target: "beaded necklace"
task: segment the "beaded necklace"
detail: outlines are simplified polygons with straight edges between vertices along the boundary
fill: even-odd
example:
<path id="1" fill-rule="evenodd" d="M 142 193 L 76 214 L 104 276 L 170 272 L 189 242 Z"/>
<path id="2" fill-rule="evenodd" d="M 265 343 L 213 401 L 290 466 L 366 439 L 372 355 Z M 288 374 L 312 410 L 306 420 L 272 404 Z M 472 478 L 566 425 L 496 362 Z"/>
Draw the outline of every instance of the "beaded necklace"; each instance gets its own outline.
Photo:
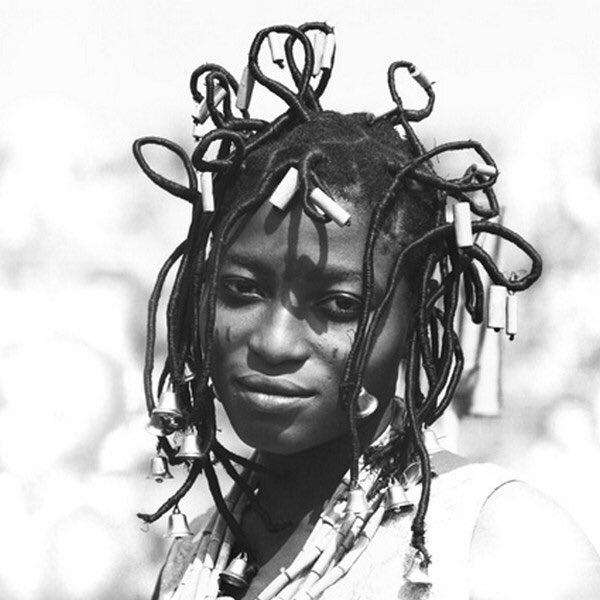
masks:
<path id="1" fill-rule="evenodd" d="M 315 600 L 348 572 L 368 546 L 379 527 L 386 512 L 399 512 L 413 509 L 413 504 L 406 498 L 405 491 L 420 482 L 419 463 L 408 464 L 399 481 L 395 480 L 383 489 L 377 484 L 381 469 L 370 467 L 361 460 L 358 488 L 349 489 L 349 472 L 344 477 L 324 507 L 316 523 L 298 554 L 253 600 Z M 235 600 L 219 589 L 241 590 L 248 586 L 247 577 L 252 574 L 245 555 L 231 556 L 235 538 L 215 507 L 204 528 L 193 537 L 190 561 L 179 584 L 166 600 Z M 238 522 L 248 502 L 239 485 L 234 485 L 226 498 L 227 506 Z M 415 584 L 430 585 L 426 571 L 420 569 L 417 559 L 411 573 L 405 576 Z M 398 432 L 396 419 L 369 448 L 387 444 Z M 250 487 L 256 489 L 256 476 L 246 471 L 243 478 Z"/>

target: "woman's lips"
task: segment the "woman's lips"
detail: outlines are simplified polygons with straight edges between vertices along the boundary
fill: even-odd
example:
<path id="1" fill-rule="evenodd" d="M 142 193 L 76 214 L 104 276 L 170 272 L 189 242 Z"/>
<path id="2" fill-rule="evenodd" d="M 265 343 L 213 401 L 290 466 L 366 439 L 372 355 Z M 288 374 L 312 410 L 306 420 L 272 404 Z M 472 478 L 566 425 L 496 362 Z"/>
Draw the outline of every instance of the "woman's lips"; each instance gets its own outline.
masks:
<path id="1" fill-rule="evenodd" d="M 267 377 L 254 374 L 249 374 L 234 378 L 234 383 L 242 398 L 260 412 L 281 413 L 289 411 L 308 399 L 313 398 L 318 391 L 307 388 L 288 379 Z"/>

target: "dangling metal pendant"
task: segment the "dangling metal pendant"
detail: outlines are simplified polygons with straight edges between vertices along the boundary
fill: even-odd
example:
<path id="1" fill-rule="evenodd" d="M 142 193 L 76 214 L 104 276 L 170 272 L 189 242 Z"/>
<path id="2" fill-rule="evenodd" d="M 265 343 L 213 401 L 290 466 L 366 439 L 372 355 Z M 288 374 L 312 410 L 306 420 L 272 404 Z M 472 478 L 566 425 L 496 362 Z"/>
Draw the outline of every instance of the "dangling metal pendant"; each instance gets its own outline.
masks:
<path id="1" fill-rule="evenodd" d="M 488 300 L 488 310 L 487 327 L 499 331 L 505 328 L 506 324 L 506 299 L 507 291 L 504 286 L 491 284 L 489 289 Z"/>
<path id="2" fill-rule="evenodd" d="M 221 573 L 219 577 L 221 582 L 237 590 L 241 590 L 247 588 L 249 585 L 248 570 L 248 558 L 246 553 L 241 553 L 232 560 L 226 570 Z"/>
<path id="3" fill-rule="evenodd" d="M 281 38 L 276 31 L 270 31 L 267 37 L 272 61 L 276 64 L 281 68 L 284 68 L 284 63 L 285 55 L 283 45 Z"/>
<path id="4" fill-rule="evenodd" d="M 431 585 L 432 583 L 428 571 L 428 566 L 423 555 L 420 551 L 417 551 L 414 556 L 410 566 L 404 576 L 407 581 L 414 584 L 425 585 Z"/>
<path id="5" fill-rule="evenodd" d="M 512 341 L 517 333 L 518 314 L 517 309 L 517 297 L 513 291 L 509 291 L 506 298 L 506 333 L 511 341 Z"/>
<path id="6" fill-rule="evenodd" d="M 357 515 L 361 515 L 367 513 L 370 507 L 367 501 L 365 493 L 363 489 L 359 487 L 354 489 L 350 489 L 348 492 L 346 508 L 346 513 Z"/>
<path id="7" fill-rule="evenodd" d="M 182 418 L 183 414 L 179 406 L 176 395 L 171 386 L 168 386 L 161 394 L 157 406 L 153 409 L 152 414 L 153 416 Z"/>
<path id="8" fill-rule="evenodd" d="M 157 455 L 151 458 L 150 469 L 147 479 L 154 479 L 158 483 L 162 483 L 166 479 L 173 479 L 173 477 L 169 470 L 167 459 L 164 456 Z"/>
<path id="9" fill-rule="evenodd" d="M 178 506 L 175 506 L 173 513 L 169 517 L 166 537 L 178 538 L 185 537 L 189 537 L 193 535 L 189 527 L 186 515 L 180 512 Z"/>
<path id="10" fill-rule="evenodd" d="M 202 454 L 199 444 L 196 432 L 194 428 L 190 428 L 183 436 L 180 448 L 177 456 L 181 458 L 192 459 L 200 458 Z"/>
<path id="11" fill-rule="evenodd" d="M 371 415 L 377 410 L 378 406 L 378 401 L 376 397 L 368 392 L 363 386 L 357 398 L 357 410 L 356 414 L 357 418 L 362 419 L 366 418 Z"/>
<path id="12" fill-rule="evenodd" d="M 387 488 L 385 499 L 386 505 L 386 510 L 398 513 L 405 511 L 411 510 L 414 506 L 413 502 L 409 500 L 402 485 L 396 481 Z"/>
<path id="13" fill-rule="evenodd" d="M 236 99 L 236 107 L 241 110 L 247 110 L 252 96 L 255 81 L 250 71 L 248 66 L 246 66 L 243 71 L 242 75 L 240 79 L 238 91 Z"/>
<path id="14" fill-rule="evenodd" d="M 169 435 L 178 429 L 178 422 L 172 418 L 153 414 L 145 427 L 145 429 L 149 434 L 161 437 Z"/>
<path id="15" fill-rule="evenodd" d="M 160 395 L 158 404 L 153 410 L 151 416 L 150 421 L 146 426 L 146 431 L 154 435 L 161 436 L 166 436 L 180 429 L 184 423 L 183 414 L 179 406 L 176 395 L 169 385 Z"/>

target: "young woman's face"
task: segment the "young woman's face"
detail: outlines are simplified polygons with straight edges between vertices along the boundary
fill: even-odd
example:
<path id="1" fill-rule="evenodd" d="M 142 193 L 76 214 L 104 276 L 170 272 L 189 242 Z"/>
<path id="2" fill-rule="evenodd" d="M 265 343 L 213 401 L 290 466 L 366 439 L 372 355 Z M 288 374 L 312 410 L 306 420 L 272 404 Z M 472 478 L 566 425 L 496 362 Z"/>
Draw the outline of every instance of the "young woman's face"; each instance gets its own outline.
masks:
<path id="1" fill-rule="evenodd" d="M 275 209 L 267 202 L 244 224 L 225 254 L 218 281 L 213 379 L 218 397 L 223 404 L 236 432 L 245 443 L 262 451 L 280 454 L 292 454 L 333 440 L 349 433 L 348 418 L 338 399 L 343 370 L 356 331 L 362 288 L 362 261 L 368 227 L 368 215 L 353 214 L 350 226 L 341 228 L 333 223 L 317 224 L 306 216 L 299 205 L 284 213 Z M 393 395 L 398 363 L 404 352 L 408 314 L 407 292 L 403 283 L 398 289 L 377 337 L 365 376 L 365 387 L 379 399 L 381 410 Z M 374 307 L 381 301 L 394 258 L 389 253 L 376 252 Z"/>

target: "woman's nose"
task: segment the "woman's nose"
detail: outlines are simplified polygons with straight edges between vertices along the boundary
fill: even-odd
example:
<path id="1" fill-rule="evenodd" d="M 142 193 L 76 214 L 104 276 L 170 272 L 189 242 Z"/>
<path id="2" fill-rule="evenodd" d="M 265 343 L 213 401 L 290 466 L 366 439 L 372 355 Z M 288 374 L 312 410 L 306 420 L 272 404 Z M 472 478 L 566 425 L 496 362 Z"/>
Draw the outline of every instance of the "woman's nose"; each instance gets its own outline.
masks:
<path id="1" fill-rule="evenodd" d="M 302 362 L 309 357 L 309 345 L 306 336 L 306 323 L 304 319 L 295 315 L 291 309 L 280 303 L 276 303 L 265 312 L 264 317 L 251 335 L 249 341 L 249 347 L 252 352 L 270 365 L 280 365 L 287 362 Z"/>

